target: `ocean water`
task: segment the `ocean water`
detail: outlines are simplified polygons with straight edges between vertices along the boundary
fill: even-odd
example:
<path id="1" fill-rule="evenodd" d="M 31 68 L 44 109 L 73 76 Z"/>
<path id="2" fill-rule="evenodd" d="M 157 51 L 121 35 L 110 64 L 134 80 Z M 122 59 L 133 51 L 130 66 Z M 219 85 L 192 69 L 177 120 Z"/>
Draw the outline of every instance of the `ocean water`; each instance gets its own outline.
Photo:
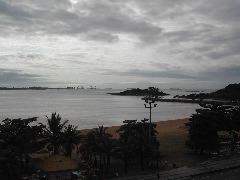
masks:
<path id="1" fill-rule="evenodd" d="M 59 113 L 64 120 L 68 120 L 72 124 L 77 125 L 79 129 L 98 127 L 98 125 L 110 126 L 122 124 L 122 121 L 128 119 L 136 119 L 140 120 L 149 117 L 149 109 L 144 109 L 144 101 L 139 97 L 120 96 L 108 95 L 107 92 L 118 92 L 121 90 L 94 90 L 87 89 L 83 90 L 7 90 L 9 91 L 1 90 L 0 93 L 0 120 L 7 118 L 16 118 L 39 117 L 39 121 L 46 124 L 46 115 L 50 116 L 53 111 Z M 167 120 L 190 117 L 200 105 L 196 104 L 180 103 L 159 102 L 158 103 L 157 107 L 153 109 L 152 116 L 152 121 Z M 171 94 L 168 97 L 178 94 L 187 94 L 190 92 L 178 91 L 166 91 Z"/>

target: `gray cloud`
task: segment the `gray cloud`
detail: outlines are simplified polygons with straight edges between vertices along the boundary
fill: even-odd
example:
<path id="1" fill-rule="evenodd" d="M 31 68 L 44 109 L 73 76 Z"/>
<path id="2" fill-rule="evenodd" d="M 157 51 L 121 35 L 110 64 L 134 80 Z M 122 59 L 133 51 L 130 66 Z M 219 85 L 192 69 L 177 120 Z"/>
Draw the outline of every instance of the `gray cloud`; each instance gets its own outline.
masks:
<path id="1" fill-rule="evenodd" d="M 192 52 L 198 54 L 200 58 L 204 56 L 212 59 L 212 60 L 224 58 L 231 56 L 239 55 L 240 53 L 240 31 L 239 27 L 234 27 L 228 28 L 204 25 L 200 24 L 195 26 L 201 26 L 190 29 L 163 33 L 163 37 L 167 39 L 173 43 L 182 43 L 189 44 L 190 48 L 192 46 Z M 186 53 L 185 49 L 183 49 L 184 53 Z"/>
<path id="2" fill-rule="evenodd" d="M 167 70 L 169 71 L 163 70 L 165 71 L 148 70 L 132 69 L 131 70 L 119 72 L 106 72 L 102 74 L 107 75 L 112 75 L 129 76 L 143 77 L 148 78 L 166 78 L 183 79 L 196 79 L 196 77 L 189 75 L 188 75 L 183 72 L 179 72 L 172 70 Z"/>
<path id="3" fill-rule="evenodd" d="M 199 79 L 204 80 L 217 80 L 226 81 L 226 80 L 231 82 L 232 81 L 238 82 L 240 77 L 240 65 L 235 65 L 237 66 L 218 67 L 214 68 L 215 69 L 208 70 L 203 73 L 202 77 L 199 77 Z"/>
<path id="4" fill-rule="evenodd" d="M 0 61 L 2 60 L 6 61 L 4 60 L 19 59 L 32 60 L 36 60 L 40 58 L 43 58 L 44 56 L 40 54 L 22 54 L 18 53 L 16 54 L 10 54 L 0 55 Z"/>
<path id="5" fill-rule="evenodd" d="M 115 42 L 119 40 L 118 36 L 116 35 L 115 35 L 108 33 L 103 32 L 99 32 L 97 33 L 91 34 L 86 37 L 89 39 L 91 39 L 97 41 L 113 42 Z"/>
<path id="6" fill-rule="evenodd" d="M 217 59 L 226 58 L 224 57 L 239 55 L 240 53 L 240 43 L 238 44 L 236 44 L 230 45 L 226 47 L 219 48 L 216 50 L 214 50 L 206 54 L 209 57 L 213 59 Z"/>
<path id="7" fill-rule="evenodd" d="M 50 1 L 48 6 L 43 6 L 46 5 L 35 1 L 25 1 L 26 3 L 12 3 L 0 1 L 0 13 L 3 18 L 2 26 L 9 29 L 9 33 L 15 33 L 54 34 L 74 35 L 79 34 L 85 35 L 92 40 L 101 40 L 111 42 L 117 40 L 117 36 L 112 34 L 119 33 L 129 33 L 138 36 L 141 40 L 149 42 L 155 41 L 157 36 L 159 36 L 162 30 L 161 28 L 153 24 L 142 19 L 135 19 L 128 15 L 121 12 L 121 7 L 116 6 L 114 3 L 107 3 L 108 1 L 100 3 L 95 1 L 79 8 L 88 13 L 83 13 L 77 10 L 73 11 L 68 10 L 70 7 L 67 0 L 66 1 L 62 0 L 63 4 L 65 8 L 56 5 L 59 1 Z M 94 34 L 95 29 L 102 31 L 101 33 Z"/>
<path id="8" fill-rule="evenodd" d="M 124 76 L 128 77 L 131 76 L 145 78 L 149 79 L 150 78 L 156 79 L 159 78 L 165 78 L 178 80 L 185 79 L 190 81 L 194 81 L 198 82 L 203 81 L 221 81 L 238 82 L 240 77 L 240 65 L 226 65 L 222 67 L 217 66 L 203 70 L 199 71 L 198 73 L 193 71 L 189 71 L 187 72 L 183 69 L 180 67 L 176 66 L 166 63 L 154 63 L 154 66 L 161 69 L 162 70 L 156 71 L 158 70 L 137 69 L 131 69 L 127 71 L 112 71 L 108 69 L 103 70 L 100 74 L 105 75 L 113 75 Z"/>
<path id="9" fill-rule="evenodd" d="M 12 19 L 19 20 L 27 20 L 30 16 L 31 14 L 25 9 L 28 7 L 22 6 L 22 9 L 12 3 L 11 3 L 4 1 L 0 1 L 0 10 L 1 14 L 3 14 L 12 18 Z"/>
<path id="10" fill-rule="evenodd" d="M 7 69 L 0 68 L 0 79 L 1 87 L 3 84 L 3 86 L 7 84 L 9 85 L 10 84 L 14 86 L 15 85 L 30 85 L 35 83 L 42 79 L 41 76 L 34 74 L 25 73 L 19 70 Z"/>
<path id="11" fill-rule="evenodd" d="M 228 23 L 233 23 L 237 22 L 240 16 L 240 10 L 239 12 L 240 4 L 239 0 L 232 0 L 228 1 L 222 0 L 214 0 L 210 1 L 204 0 L 199 3 L 194 10 L 199 13 L 208 17 L 211 17 L 216 20 L 221 22 Z"/>
<path id="12" fill-rule="evenodd" d="M 54 0 L 42 1 L 36 0 L 8 1 L 0 0 L 0 27 L 1 49 L 4 53 L 0 54 L 0 61 L 5 63 L 5 67 L 13 68 L 20 63 L 22 70 L 29 68 L 33 72 L 45 73 L 51 71 L 51 77 L 68 78 L 69 82 L 79 81 L 75 78 L 78 73 L 87 73 L 87 77 L 92 78 L 88 81 L 94 81 L 94 78 L 99 79 L 93 74 L 115 75 L 127 81 L 129 79 L 154 78 L 183 80 L 204 80 L 211 79 L 216 81 L 236 79 L 240 76 L 237 72 L 240 61 L 240 25 L 239 21 L 240 13 L 240 0 L 213 0 L 209 1 L 205 0 L 198 1 L 186 0 L 154 0 L 150 1 L 142 0 L 99 0 L 77 1 L 73 3 L 68 0 Z M 5 73 L 1 76 L 6 80 L 8 75 L 10 80 L 15 77 L 34 81 L 40 78 L 19 72 L 8 72 L 1 70 Z M 107 70 L 94 72 L 90 71 L 98 68 Z M 125 59 L 136 59 L 135 63 L 129 61 Z M 47 41 L 49 37 L 57 40 Z M 133 66 L 131 70 L 127 70 L 129 65 Z M 38 42 L 41 38 L 46 40 Z M 14 43 L 19 40 L 20 44 Z M 34 42 L 30 40 L 36 38 Z M 118 69 L 117 73 L 113 69 Z"/>

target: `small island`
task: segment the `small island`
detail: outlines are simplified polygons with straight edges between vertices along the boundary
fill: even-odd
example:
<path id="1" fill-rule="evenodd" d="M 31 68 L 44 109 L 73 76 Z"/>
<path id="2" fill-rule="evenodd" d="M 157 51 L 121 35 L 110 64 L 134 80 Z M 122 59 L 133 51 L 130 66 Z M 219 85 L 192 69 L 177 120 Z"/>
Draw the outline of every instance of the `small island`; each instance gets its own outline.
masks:
<path id="1" fill-rule="evenodd" d="M 150 87 L 146 89 L 135 88 L 131 89 L 130 89 L 117 93 L 106 93 L 112 95 L 128 96 L 148 96 L 150 94 L 157 96 L 163 96 L 170 95 L 161 91 L 159 91 L 159 89 L 154 87 Z"/>

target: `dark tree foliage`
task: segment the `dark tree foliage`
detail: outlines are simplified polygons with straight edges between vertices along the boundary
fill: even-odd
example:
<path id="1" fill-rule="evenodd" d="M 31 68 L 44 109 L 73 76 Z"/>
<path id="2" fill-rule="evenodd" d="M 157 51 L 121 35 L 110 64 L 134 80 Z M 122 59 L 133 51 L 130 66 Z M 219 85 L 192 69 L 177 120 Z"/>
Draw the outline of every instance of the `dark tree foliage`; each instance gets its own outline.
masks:
<path id="1" fill-rule="evenodd" d="M 86 163 L 81 163 L 86 171 L 85 175 L 87 179 L 106 179 L 109 175 L 111 167 L 111 157 L 119 157 L 124 161 L 126 172 L 128 169 L 128 162 L 134 160 L 135 162 L 139 162 L 141 170 L 145 170 L 146 164 L 159 157 L 159 144 L 156 137 L 156 125 L 148 123 L 146 120 L 139 122 L 128 122 L 120 127 L 119 131 L 120 137 L 118 140 L 112 138 L 112 136 L 106 132 L 106 128 L 102 126 L 92 130 L 83 137 L 74 125 L 67 125 L 67 121 L 63 121 L 59 114 L 55 113 L 52 113 L 51 118 L 47 117 L 47 124 L 46 126 L 40 123 L 37 124 L 37 118 L 21 119 L 4 119 L 0 125 L 0 160 L 2 167 L 0 164 L 0 175 L 5 173 L 4 179 L 14 180 L 19 179 L 24 175 L 31 175 L 28 167 L 30 158 L 29 154 L 33 153 L 46 147 L 55 154 L 60 153 L 60 149 L 66 155 L 71 157 L 73 149 L 81 142 L 80 150 L 82 159 Z"/>
<path id="2" fill-rule="evenodd" d="M 108 129 L 100 125 L 99 127 L 89 132 L 84 138 L 84 140 L 81 146 L 80 151 L 82 154 L 83 159 L 87 162 L 86 163 L 96 170 L 96 173 L 100 179 L 103 179 L 108 176 L 111 160 L 111 156 L 115 147 L 115 140 L 113 140 L 111 135 L 105 131 Z"/>
<path id="3" fill-rule="evenodd" d="M 35 116 L 34 118 L 24 119 L 6 119 L 2 121 L 2 124 L 0 124 L 0 132 L 1 146 L 5 152 L 5 162 L 1 162 L 6 164 L 2 167 L 6 168 L 2 171 L 7 175 L 6 179 L 18 179 L 24 174 L 29 173 L 29 164 L 30 158 L 29 154 L 39 150 L 44 147 L 45 143 L 43 136 L 43 131 L 44 125 L 33 125 L 37 119 Z"/>
<path id="4" fill-rule="evenodd" d="M 82 137 L 80 132 L 81 131 L 77 130 L 77 126 L 69 125 L 67 126 L 66 126 L 63 132 L 62 136 L 61 140 L 62 138 L 62 145 L 64 149 L 66 155 L 70 157 L 71 157 L 73 149 L 81 142 L 81 137 Z"/>
<path id="5" fill-rule="evenodd" d="M 150 100 L 154 99 L 155 100 L 159 98 L 159 96 L 162 96 L 160 90 L 159 92 L 159 88 L 153 87 L 149 87 L 147 90 L 147 92 L 145 96 L 146 99 L 150 99 Z M 167 95 L 166 93 L 165 95 Z"/>
<path id="6" fill-rule="evenodd" d="M 128 168 L 129 162 L 130 161 L 138 159 L 140 164 L 140 170 L 144 170 L 146 162 L 146 160 L 150 160 L 156 153 L 156 150 L 157 152 L 159 147 L 159 143 L 157 140 L 156 135 L 157 133 L 155 129 L 157 125 L 153 124 L 147 123 L 144 121 L 139 122 L 135 121 L 129 121 L 125 123 L 127 124 L 122 125 L 118 131 L 120 135 L 119 142 L 119 151 L 121 155 L 122 160 L 124 161 L 124 166 L 126 174 L 128 172 Z M 149 130 L 151 130 L 151 133 L 149 133 Z M 151 126 L 150 128 L 148 127 Z"/>
<path id="7" fill-rule="evenodd" d="M 47 125 L 45 129 L 45 137 L 48 143 L 48 149 L 53 151 L 54 154 L 58 154 L 62 143 L 63 143 L 63 132 L 68 122 L 67 120 L 62 122 L 62 117 L 61 119 L 60 115 L 55 112 L 56 113 L 52 113 L 51 117 L 46 116 L 47 118 Z"/>
<path id="8" fill-rule="evenodd" d="M 191 115 L 190 122 L 186 124 L 189 128 L 189 138 L 187 144 L 193 149 L 197 152 L 201 153 L 214 151 L 218 151 L 220 146 L 220 142 L 218 134 L 219 131 L 225 131 L 229 133 L 232 138 L 232 142 L 236 142 L 236 135 L 233 131 L 240 131 L 240 110 L 239 106 L 233 106 L 210 104 L 200 104 L 202 108 L 195 111 L 198 113 Z"/>
<path id="9" fill-rule="evenodd" d="M 205 116 L 197 115 L 193 115 L 195 116 L 192 116 L 191 122 L 189 125 L 189 140 L 188 145 L 196 151 L 198 151 L 199 149 L 200 153 L 203 153 L 205 150 L 210 151 L 208 150 L 213 151 L 218 149 L 219 145 L 217 130 L 216 126 L 212 123 L 210 118 Z"/>
<path id="10" fill-rule="evenodd" d="M 231 131 L 232 130 L 234 130 L 239 132 L 240 130 L 240 105 L 238 106 L 233 107 L 235 108 L 231 108 L 229 117 L 231 123 L 230 124 Z"/>

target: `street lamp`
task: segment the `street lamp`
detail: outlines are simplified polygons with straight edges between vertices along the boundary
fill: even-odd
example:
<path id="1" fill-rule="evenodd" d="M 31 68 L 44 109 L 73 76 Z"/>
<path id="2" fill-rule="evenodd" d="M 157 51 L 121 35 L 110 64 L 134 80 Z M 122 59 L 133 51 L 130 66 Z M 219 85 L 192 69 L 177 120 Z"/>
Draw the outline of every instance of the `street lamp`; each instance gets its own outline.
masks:
<path id="1" fill-rule="evenodd" d="M 154 108 L 158 105 L 155 103 L 155 99 L 149 99 L 145 98 L 145 100 L 146 104 L 144 104 L 145 108 L 149 109 L 150 110 L 149 115 L 149 121 L 151 125 L 152 120 L 151 122 L 152 118 L 152 108 Z"/>
<path id="2" fill-rule="evenodd" d="M 149 109 L 149 139 L 151 136 L 151 132 L 152 118 L 152 108 L 154 108 L 158 105 L 155 103 L 155 99 L 153 98 L 151 98 L 145 97 L 145 100 L 146 104 L 144 104 L 145 108 Z"/>

